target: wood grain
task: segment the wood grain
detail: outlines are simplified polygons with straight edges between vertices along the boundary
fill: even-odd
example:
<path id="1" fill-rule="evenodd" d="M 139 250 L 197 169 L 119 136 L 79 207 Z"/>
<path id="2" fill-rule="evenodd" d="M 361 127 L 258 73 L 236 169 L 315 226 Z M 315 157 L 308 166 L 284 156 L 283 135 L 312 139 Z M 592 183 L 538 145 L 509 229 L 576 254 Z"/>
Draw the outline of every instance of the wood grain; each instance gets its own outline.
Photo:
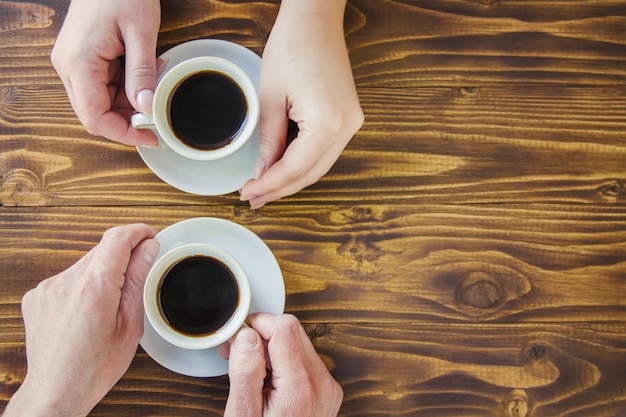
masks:
<path id="1" fill-rule="evenodd" d="M 287 292 L 287 309 L 303 319 L 333 322 L 392 322 L 396 321 L 479 322 L 582 322 L 626 319 L 626 213 L 621 207 L 545 205 L 501 206 L 421 205 L 418 210 L 406 205 L 308 206 L 277 206 L 253 212 L 243 207 L 218 206 L 212 207 L 53 208 L 25 210 L 5 208 L 0 215 L 0 260 L 3 265 L 14 265 L 0 272 L 0 285 L 14 285 L 13 294 L 22 294 L 53 271 L 59 272 L 73 263 L 96 243 L 107 228 L 122 224 L 146 222 L 160 229 L 186 218 L 208 216 L 223 218 L 244 225 L 260 236 L 275 253 L 284 274 Z M 12 303 L 17 320 L 19 298 L 13 298 Z"/>
<path id="2" fill-rule="evenodd" d="M 284 201 L 319 202 L 329 199 L 349 203 L 377 200 L 381 194 L 400 203 L 491 203 L 546 202 L 623 204 L 626 198 L 626 100 L 626 88 L 541 86 L 511 87 L 494 86 L 481 88 L 438 87 L 403 89 L 360 89 L 360 96 L 366 116 L 365 124 L 328 174 L 319 183 Z M 3 136 L 3 153 L 0 157 L 1 188 L 0 203 L 7 206 L 69 205 L 222 204 L 236 201 L 237 195 L 221 197 L 200 197 L 181 192 L 160 180 L 147 168 L 134 149 L 90 136 L 79 124 L 72 112 L 62 87 L 52 90 L 16 88 L 9 90 L 7 104 L 0 106 L 0 132 Z"/>
<path id="3" fill-rule="evenodd" d="M 623 360 L 626 350 L 624 343 L 626 328 L 621 324 L 586 325 L 580 324 L 455 325 L 409 324 L 386 325 L 309 323 L 305 326 L 318 351 L 344 389 L 344 401 L 340 415 L 377 417 L 382 416 L 530 416 L 543 417 L 566 416 L 587 416 L 610 417 L 621 416 L 626 404 L 626 396 L 622 386 L 614 383 L 622 380 L 626 367 Z M 138 414 L 160 416 L 221 416 L 228 389 L 226 378 L 205 379 L 184 377 L 159 368 L 145 353 L 140 352 L 125 376 L 90 415 L 95 416 L 134 416 Z M 15 365 L 23 363 L 23 346 L 3 344 L 0 349 L 3 358 L 13 357 Z M 3 391 L 8 391 L 7 386 L 17 387 L 25 367 L 14 365 L 4 377 Z"/>
<path id="4" fill-rule="evenodd" d="M 624 363 L 623 326 L 529 325 L 489 326 L 453 325 L 439 326 L 418 324 L 398 326 L 318 326 L 321 354 L 332 357 L 335 373 L 343 376 L 342 383 L 345 390 L 344 415 L 351 416 L 537 416 L 616 416 L 626 401 L 624 391 L 608 382 L 615 378 L 620 379 L 626 369 Z"/>
<path id="5" fill-rule="evenodd" d="M 33 3 L 18 3 L 6 1 L 0 1 L 0 9 L 2 12 L 0 15 L 0 32 L 4 32 L 18 30 L 27 28 L 34 29 L 40 29 L 48 27 L 53 23 L 51 19 L 55 14 L 54 10 L 46 6 Z"/>
<path id="6" fill-rule="evenodd" d="M 440 86 L 494 83 L 534 83 L 623 85 L 626 72 L 626 9 L 622 0 L 607 0 L 592 2 L 582 0 L 540 1 L 453 0 L 445 1 L 423 0 L 351 0 L 347 9 L 345 27 L 356 81 L 359 87 L 408 86 Z M 163 14 L 159 50 L 164 50 L 184 41 L 201 37 L 214 37 L 238 42 L 260 53 L 278 10 L 278 1 L 241 2 L 237 1 L 201 0 L 185 1 L 167 0 L 162 2 Z M 48 0 L 45 14 L 53 23 L 45 27 L 21 27 L 13 29 L 10 36 L 0 37 L 0 54 L 3 70 L 0 76 L 0 85 L 37 84 L 57 84 L 48 56 L 68 7 L 69 0 Z M 8 15 L 10 1 L 0 9 Z M 24 56 L 19 47 L 28 46 L 28 55 Z M 21 71 L 25 63 L 31 69 L 27 72 Z"/>
<path id="7" fill-rule="evenodd" d="M 442 1 L 352 0 L 349 15 L 349 42 L 355 77 L 359 86 L 389 86 L 402 87 L 422 85 L 459 85 L 497 83 L 520 83 L 593 84 L 624 85 L 626 46 L 626 8 L 621 0 L 593 2 L 577 1 L 502 1 L 492 0 Z"/>
<path id="8" fill-rule="evenodd" d="M 321 357 L 344 389 L 345 399 L 339 416 L 626 417 L 626 3 L 622 0 L 349 0 L 344 25 L 353 72 L 367 121 L 323 180 L 295 195 L 252 212 L 236 195 L 202 197 L 181 192 L 157 179 L 133 149 L 88 134 L 76 118 L 61 82 L 48 58 L 69 6 L 70 0 L 34 0 L 30 2 L 0 1 L 0 388 L 0 408 L 22 382 L 27 368 L 20 303 L 23 294 L 42 280 L 68 268 L 96 244 L 107 227 L 143 221 L 161 229 L 190 217 L 214 216 L 236 222 L 258 234 L 274 252 L 286 278 L 287 310 L 300 318 Z M 221 416 L 228 393 L 228 378 L 190 378 L 165 370 L 140 349 L 128 372 L 90 416 Z M 189 39 L 216 38 L 237 42 L 261 54 L 279 8 L 280 0 L 164 0 L 158 54 Z"/>
<path id="9" fill-rule="evenodd" d="M 416 48 L 428 55 L 419 42 L 444 37 L 482 36 L 500 40 L 503 35 L 520 37 L 515 43 L 503 40 L 495 53 L 479 42 L 480 52 L 512 64 L 519 58 L 511 55 L 512 48 L 524 48 L 526 55 L 545 55 L 544 61 L 560 61 L 567 47 L 546 41 L 529 42 L 526 36 L 546 31 L 559 34 L 555 41 L 576 39 L 574 52 L 581 55 L 585 36 L 606 44 L 605 49 L 594 45 L 586 66 L 596 68 L 599 76 L 609 75 L 611 66 L 604 61 L 616 59 L 617 69 L 626 69 L 624 31 L 618 31 L 625 13 L 619 1 L 579 2 L 560 9 L 561 2 L 531 2 L 521 7 L 514 2 L 441 2 L 355 1 L 347 8 L 346 29 L 361 100 L 366 114 L 366 124 L 324 180 L 294 197 L 292 201 L 321 201 L 328 197 L 348 203 L 374 199 L 378 193 L 406 202 L 450 203 L 511 202 L 567 202 L 616 203 L 624 200 L 626 108 L 623 73 L 618 74 L 618 82 L 606 80 L 571 79 L 572 62 L 567 62 L 567 73 L 532 64 L 537 70 L 557 74 L 557 79 L 545 79 L 531 72 L 520 87 L 482 82 L 482 78 L 455 76 L 451 83 L 438 76 L 415 83 L 405 78 L 421 66 L 407 53 Z M 50 1 L 57 27 L 13 29 L 19 36 L 3 37 L 15 44 L 3 49 L 1 77 L 9 74 L 11 81 L 1 81 L 0 128 L 7 154 L 0 163 L 2 205 L 73 205 L 160 204 L 230 204 L 235 197 L 202 198 L 182 193 L 157 179 L 131 150 L 88 135 L 76 120 L 62 85 L 52 70 L 47 56 L 68 3 Z M 190 38 L 190 31 L 237 41 L 260 52 L 262 43 L 276 12 L 276 2 L 209 2 L 186 2 L 185 8 L 165 1 L 160 48 L 165 49 Z M 23 71 L 26 60 L 19 41 L 48 45 L 37 53 L 46 60 Z M 507 67 L 477 64 L 481 58 L 468 49 L 464 67 L 488 68 L 491 73 L 507 74 Z M 394 70 L 375 70 L 386 83 L 362 82 L 361 70 L 383 65 Z M 389 54 L 372 50 L 378 46 L 401 49 L 407 56 L 398 61 L 384 59 Z M 255 39 L 257 43 L 230 38 L 225 27 Z M 377 57 L 377 63 L 361 63 L 356 52 L 363 49 L 368 57 Z M 37 137 L 36 152 L 26 147 L 28 137 Z M 39 65 L 50 73 L 39 87 Z M 454 62 L 446 60 L 445 71 L 456 71 Z M 417 26 L 407 23 L 411 20 L 425 23 Z M 33 45 L 27 49 L 29 54 L 37 50 Z M 582 86 L 592 83 L 600 87 Z"/>

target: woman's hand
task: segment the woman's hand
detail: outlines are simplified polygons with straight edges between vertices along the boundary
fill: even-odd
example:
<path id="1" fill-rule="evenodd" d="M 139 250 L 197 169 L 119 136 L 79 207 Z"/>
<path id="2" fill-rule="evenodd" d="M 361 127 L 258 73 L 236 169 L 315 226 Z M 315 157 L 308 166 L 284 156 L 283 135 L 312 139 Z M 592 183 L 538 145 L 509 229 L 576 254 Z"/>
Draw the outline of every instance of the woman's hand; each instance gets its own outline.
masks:
<path id="1" fill-rule="evenodd" d="M 363 117 L 352 74 L 343 32 L 344 0 L 283 0 L 278 16 L 269 38 L 263 55 L 260 94 L 261 111 L 260 134 L 261 138 L 260 159 L 257 166 L 257 178 L 246 183 L 241 191 L 241 199 L 249 202 L 252 208 L 258 208 L 267 203 L 295 193 L 317 181 L 328 172 L 352 137 L 361 128 Z M 287 130 L 289 120 L 296 122 L 299 130 L 297 136 L 288 147 L 286 142 Z"/>
<path id="2" fill-rule="evenodd" d="M 111 0 L 103 1 L 73 0 L 51 55 L 53 65 L 63 82 L 74 110 L 81 122 L 91 134 L 103 136 L 111 140 L 130 145 L 156 145 L 159 141 L 151 131 L 133 129 L 129 119 L 135 111 L 151 114 L 157 76 L 156 49 L 157 37 L 160 24 L 160 2 L 156 0 Z M 125 58 L 122 66 L 121 55 Z"/>

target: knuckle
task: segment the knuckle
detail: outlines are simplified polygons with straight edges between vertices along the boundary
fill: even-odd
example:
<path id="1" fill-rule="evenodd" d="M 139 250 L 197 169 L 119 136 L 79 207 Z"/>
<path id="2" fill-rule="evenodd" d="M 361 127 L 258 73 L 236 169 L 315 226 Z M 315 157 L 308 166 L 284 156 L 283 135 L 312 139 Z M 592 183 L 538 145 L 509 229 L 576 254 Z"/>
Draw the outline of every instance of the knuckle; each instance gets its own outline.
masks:
<path id="1" fill-rule="evenodd" d="M 259 135 L 260 144 L 263 148 L 263 146 L 268 147 L 272 147 L 276 141 L 276 138 L 271 134 L 265 130 L 260 130 Z"/>
<path id="2" fill-rule="evenodd" d="M 147 77 L 156 77 L 156 68 L 148 66 L 140 66 L 132 68 L 128 68 L 129 73 L 128 75 L 132 77 L 138 78 Z"/>
<path id="3" fill-rule="evenodd" d="M 128 232 L 126 227 L 122 226 L 116 226 L 106 230 L 103 234 L 103 236 L 101 240 L 102 242 L 106 241 L 110 241 L 114 242 L 123 240 L 128 237 Z"/>
<path id="4" fill-rule="evenodd" d="M 315 125 L 320 127 L 320 133 L 325 136 L 339 141 L 346 142 L 361 128 L 364 122 L 364 114 L 358 102 L 357 105 L 348 109 L 338 108 L 327 108 L 318 115 Z"/>
<path id="5" fill-rule="evenodd" d="M 22 298 L 21 304 L 23 310 L 27 310 L 29 309 L 31 305 L 36 304 L 33 299 L 36 296 L 35 289 L 30 289 L 32 290 L 27 291 Z"/>
<path id="6" fill-rule="evenodd" d="M 56 71 L 60 71 L 61 69 L 66 68 L 66 62 L 68 62 L 68 56 L 67 49 L 64 49 L 58 42 L 53 48 L 50 55 L 50 60 L 52 64 Z"/>
<path id="7" fill-rule="evenodd" d="M 50 55 L 50 60 L 54 69 L 58 72 L 60 67 L 60 60 L 59 53 L 57 47 L 53 47 L 53 48 Z"/>
<path id="8" fill-rule="evenodd" d="M 276 327 L 280 329 L 285 330 L 291 331 L 299 329 L 301 325 L 298 319 L 294 315 L 290 314 L 284 314 L 279 316 L 277 320 Z"/>
<path id="9" fill-rule="evenodd" d="M 331 377 L 329 376 L 330 379 L 332 383 L 332 393 L 329 398 L 334 398 L 340 404 L 343 400 L 344 394 L 343 389 L 339 383 Z"/>
<path id="10" fill-rule="evenodd" d="M 50 54 L 50 60 L 55 71 L 63 78 L 72 78 L 72 75 L 80 71 L 83 63 L 84 58 L 80 53 L 85 49 L 68 46 L 62 39 L 56 42 Z"/>
<path id="11" fill-rule="evenodd" d="M 28 295 L 28 301 L 35 299 L 41 295 L 51 291 L 51 287 L 53 286 L 54 282 L 60 279 L 60 274 L 52 277 L 43 280 L 43 281 L 39 282 L 37 286 L 28 291 L 24 296 L 26 298 Z"/>
<path id="12" fill-rule="evenodd" d="M 359 105 L 357 109 L 351 115 L 349 126 L 353 132 L 353 134 L 359 131 L 363 125 L 365 121 L 365 117 L 364 113 L 362 109 Z"/>
<path id="13" fill-rule="evenodd" d="M 81 121 L 81 122 L 88 133 L 92 134 L 90 135 L 98 136 L 100 132 L 98 124 L 96 120 L 90 117 L 83 117 Z"/>
<path id="14" fill-rule="evenodd" d="M 255 376 L 261 372 L 265 373 L 264 367 L 256 360 L 250 360 L 250 358 L 245 358 L 245 360 L 236 360 L 231 359 L 231 363 L 229 369 L 229 374 L 237 379 L 247 380 L 249 378 Z"/>
<path id="15" fill-rule="evenodd" d="M 260 353 L 252 357 L 249 355 L 237 356 L 233 357 L 231 354 L 228 373 L 232 385 L 237 385 L 242 390 L 249 389 L 251 383 L 259 384 L 259 388 L 261 388 L 266 375 L 265 361 L 264 360 Z"/>

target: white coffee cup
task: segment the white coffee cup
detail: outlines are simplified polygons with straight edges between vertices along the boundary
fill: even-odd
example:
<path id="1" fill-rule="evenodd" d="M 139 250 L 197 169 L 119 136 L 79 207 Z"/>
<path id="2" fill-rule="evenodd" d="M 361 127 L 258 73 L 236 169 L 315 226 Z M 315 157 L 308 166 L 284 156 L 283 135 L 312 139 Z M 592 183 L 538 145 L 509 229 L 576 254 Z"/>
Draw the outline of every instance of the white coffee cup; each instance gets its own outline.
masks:
<path id="1" fill-rule="evenodd" d="M 167 252 L 154 263 L 146 279 L 143 296 L 145 313 L 151 325 L 163 339 L 173 345 L 184 349 L 197 350 L 213 348 L 229 340 L 244 324 L 251 305 L 251 292 L 249 282 L 245 271 L 237 260 L 227 252 L 215 246 L 201 243 L 194 243 L 176 247 Z M 213 278 L 204 274 L 204 267 L 216 260 L 220 265 L 219 272 L 225 267 L 237 289 L 238 294 L 231 313 L 225 316 L 207 333 L 191 333 L 182 329 L 180 317 L 192 317 L 188 310 L 178 309 L 172 313 L 172 303 L 166 304 L 172 297 L 183 306 L 193 305 L 194 320 L 204 321 L 212 316 L 214 310 L 213 299 L 215 295 L 211 283 Z M 175 279 L 188 283 L 193 280 L 194 286 L 190 290 L 189 286 L 177 287 Z M 196 269 L 197 263 L 190 266 L 194 261 L 204 265 Z M 185 291 L 177 292 L 182 287 Z M 170 294 L 164 297 L 163 292 Z M 182 298 L 176 295 L 183 294 Z M 166 288 L 162 288 L 165 282 Z"/>
<path id="2" fill-rule="evenodd" d="M 205 161 L 225 158 L 240 149 L 252 136 L 259 122 L 260 108 L 258 96 L 255 86 L 246 73 L 238 66 L 232 62 L 222 58 L 209 56 L 201 56 L 188 59 L 179 63 L 160 77 L 155 92 L 151 116 L 140 113 L 134 114 L 131 119 L 132 126 L 137 129 L 151 129 L 156 131 L 165 144 L 177 153 L 189 159 Z M 242 92 L 246 102 L 246 115 L 239 129 L 227 144 L 216 149 L 198 149 L 189 145 L 174 132 L 170 118 L 170 102 L 176 90 L 187 80 L 195 75 L 204 72 L 209 72 L 221 74 L 233 82 Z"/>

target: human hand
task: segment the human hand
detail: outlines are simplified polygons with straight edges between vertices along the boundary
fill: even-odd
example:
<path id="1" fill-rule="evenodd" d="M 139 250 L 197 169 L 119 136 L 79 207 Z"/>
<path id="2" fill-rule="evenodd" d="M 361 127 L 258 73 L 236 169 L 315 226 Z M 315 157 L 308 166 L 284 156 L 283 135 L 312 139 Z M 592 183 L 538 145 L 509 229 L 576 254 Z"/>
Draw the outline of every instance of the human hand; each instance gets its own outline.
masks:
<path id="1" fill-rule="evenodd" d="M 130 123 L 130 118 L 135 111 L 151 114 L 153 97 L 157 79 L 156 46 L 160 20 L 160 0 L 129 1 L 125 0 L 91 1 L 87 0 L 72 0 L 68 13 L 51 55 L 52 64 L 63 82 L 74 110 L 81 122 L 90 134 L 103 136 L 114 141 L 130 145 L 156 145 L 159 141 L 150 130 L 135 130 Z M 117 57 L 125 55 L 125 68 Z"/>
<path id="2" fill-rule="evenodd" d="M 36 288 L 26 293 L 21 304 L 26 332 L 27 374 L 23 384 L 10 401 L 3 417 L 27 415 L 31 417 L 86 416 L 127 370 L 133 358 L 143 331 L 143 284 L 159 247 L 158 242 L 152 238 L 157 231 L 146 225 L 137 224 L 110 229 L 105 233 L 100 243 L 69 269 L 41 282 Z"/>
<path id="3" fill-rule="evenodd" d="M 343 18 L 346 0 L 283 0 L 275 23 L 264 51 L 261 69 L 260 98 L 261 110 L 260 133 L 260 158 L 257 167 L 257 178 L 246 183 L 241 191 L 241 199 L 249 202 L 252 208 L 259 208 L 266 203 L 297 192 L 317 181 L 328 172 L 350 140 L 364 122 L 352 74 L 343 32 Z M 297 136 L 287 148 L 286 140 L 288 120 L 296 121 L 299 131 Z"/>
<path id="4" fill-rule="evenodd" d="M 244 327 L 233 338 L 229 349 L 225 344 L 220 353 L 229 355 L 229 368 L 230 390 L 225 410 L 224 417 L 260 416 L 267 417 L 279 416 L 302 417 L 333 417 L 337 416 L 343 397 L 343 392 L 340 386 L 332 377 L 319 357 L 299 321 L 292 315 L 277 316 L 265 313 L 257 313 L 249 316 L 250 328 Z"/>

